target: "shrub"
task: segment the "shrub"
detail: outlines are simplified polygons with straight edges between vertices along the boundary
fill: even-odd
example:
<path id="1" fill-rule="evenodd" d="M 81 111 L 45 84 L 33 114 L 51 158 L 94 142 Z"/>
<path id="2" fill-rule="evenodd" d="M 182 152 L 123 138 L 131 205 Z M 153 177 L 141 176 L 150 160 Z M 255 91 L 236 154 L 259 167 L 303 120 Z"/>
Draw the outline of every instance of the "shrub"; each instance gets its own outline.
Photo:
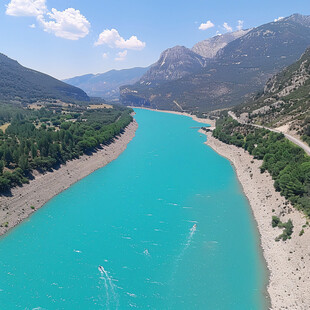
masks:
<path id="1" fill-rule="evenodd" d="M 272 216 L 272 226 L 273 228 L 277 227 L 279 223 L 281 223 L 279 218 L 276 216 Z"/>

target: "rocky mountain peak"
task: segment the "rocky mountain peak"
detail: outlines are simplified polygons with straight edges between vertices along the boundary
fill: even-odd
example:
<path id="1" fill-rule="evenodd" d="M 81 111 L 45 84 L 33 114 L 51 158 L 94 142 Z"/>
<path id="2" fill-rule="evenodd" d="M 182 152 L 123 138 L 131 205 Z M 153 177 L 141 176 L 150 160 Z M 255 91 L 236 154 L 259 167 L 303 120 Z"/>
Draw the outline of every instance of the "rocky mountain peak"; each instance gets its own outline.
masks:
<path id="1" fill-rule="evenodd" d="M 310 16 L 308 15 L 303 15 L 296 13 L 282 20 L 287 21 L 292 21 L 300 24 L 307 27 L 310 27 Z"/>
<path id="2" fill-rule="evenodd" d="M 199 42 L 193 46 L 192 51 L 206 58 L 213 58 L 216 56 L 217 52 L 223 48 L 232 41 L 241 37 L 248 33 L 251 29 L 246 29 L 248 30 L 239 30 L 234 32 L 230 32 L 210 38 L 207 39 L 200 42 Z"/>
<path id="3" fill-rule="evenodd" d="M 140 80 L 140 84 L 149 83 L 149 82 L 158 81 L 173 80 L 181 78 L 188 74 L 198 71 L 203 68 L 206 64 L 206 59 L 187 48 L 183 46 L 176 46 L 166 50 L 162 52 L 159 59 L 148 71 Z"/>

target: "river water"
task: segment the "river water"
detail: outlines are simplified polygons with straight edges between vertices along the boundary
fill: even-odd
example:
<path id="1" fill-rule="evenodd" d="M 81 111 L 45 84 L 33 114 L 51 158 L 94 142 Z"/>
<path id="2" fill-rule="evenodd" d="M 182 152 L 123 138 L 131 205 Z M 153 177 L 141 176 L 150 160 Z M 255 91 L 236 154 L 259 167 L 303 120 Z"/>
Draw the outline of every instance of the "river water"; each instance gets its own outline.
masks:
<path id="1" fill-rule="evenodd" d="M 198 124 L 188 117 L 137 109 L 135 117 L 139 125 L 136 135 L 127 148 L 116 160 L 77 183 L 53 199 L 24 222 L 0 239 L 0 309 L 158 309 L 249 310 L 266 309 L 265 290 L 266 271 L 260 253 L 258 235 L 248 202 L 229 162 L 204 144 L 205 136 L 197 132 Z M 104 269 L 98 270 L 99 264 Z"/>

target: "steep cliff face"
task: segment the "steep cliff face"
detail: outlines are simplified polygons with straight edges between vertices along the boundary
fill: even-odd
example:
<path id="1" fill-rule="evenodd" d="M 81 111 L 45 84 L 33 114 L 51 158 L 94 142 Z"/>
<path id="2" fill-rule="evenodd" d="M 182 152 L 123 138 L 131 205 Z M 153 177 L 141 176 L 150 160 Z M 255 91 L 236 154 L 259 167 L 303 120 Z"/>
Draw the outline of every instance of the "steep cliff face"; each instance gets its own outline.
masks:
<path id="1" fill-rule="evenodd" d="M 220 50 L 226 46 L 229 43 L 243 36 L 248 33 L 251 29 L 247 29 L 249 30 L 241 30 L 233 32 L 231 32 L 216 36 L 205 40 L 198 43 L 193 46 L 192 51 L 206 58 L 214 58 L 218 52 Z"/>

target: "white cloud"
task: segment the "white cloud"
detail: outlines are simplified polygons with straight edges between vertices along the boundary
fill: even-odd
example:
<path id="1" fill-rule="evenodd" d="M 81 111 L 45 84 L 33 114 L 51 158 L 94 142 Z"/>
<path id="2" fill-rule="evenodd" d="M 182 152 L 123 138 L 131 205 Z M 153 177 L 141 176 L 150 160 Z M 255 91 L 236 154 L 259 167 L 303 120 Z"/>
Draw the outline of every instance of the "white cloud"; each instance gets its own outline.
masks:
<path id="1" fill-rule="evenodd" d="M 119 56 L 114 59 L 117 61 L 121 61 L 125 60 L 125 59 L 127 55 L 127 50 L 122 51 L 124 52 L 119 52 L 117 55 Z"/>
<path id="2" fill-rule="evenodd" d="M 80 11 L 73 8 L 69 8 L 63 11 L 59 11 L 53 8 L 51 12 L 47 13 L 50 20 L 46 21 L 43 15 L 38 16 L 38 20 L 42 25 L 45 31 L 51 33 L 55 34 L 55 36 L 71 40 L 77 40 L 86 36 L 89 32 L 90 24 L 86 17 L 81 14 Z"/>
<path id="3" fill-rule="evenodd" d="M 274 18 L 274 22 L 277 22 L 283 19 L 285 17 L 279 17 L 275 19 Z"/>
<path id="4" fill-rule="evenodd" d="M 7 5 L 6 6 L 6 13 L 7 15 L 16 16 L 38 16 L 43 14 L 46 13 L 47 9 L 46 4 L 46 0 L 11 0 L 9 4 Z"/>
<path id="5" fill-rule="evenodd" d="M 31 24 L 30 26 L 29 24 L 29 27 L 34 29 L 35 27 L 36 29 L 36 25 L 35 24 Z"/>
<path id="6" fill-rule="evenodd" d="M 108 53 L 103 53 L 102 55 L 103 59 L 107 59 L 108 57 Z"/>
<path id="7" fill-rule="evenodd" d="M 201 23 L 199 27 L 199 30 L 206 30 L 211 28 L 215 26 L 214 25 L 209 19 L 206 23 Z"/>
<path id="8" fill-rule="evenodd" d="M 106 29 L 99 35 L 98 39 L 95 43 L 95 46 L 101 45 L 105 44 L 112 48 L 128 49 L 135 50 L 142 50 L 146 45 L 146 43 L 139 40 L 136 36 L 132 36 L 127 40 L 126 40 L 122 37 L 121 37 L 116 29 Z"/>
<path id="9" fill-rule="evenodd" d="M 242 30 L 243 28 L 244 21 L 242 20 L 238 20 L 237 30 L 238 28 L 238 30 Z"/>
<path id="10" fill-rule="evenodd" d="M 216 35 L 221 36 L 222 35 L 220 31 L 216 31 Z"/>
<path id="11" fill-rule="evenodd" d="M 232 30 L 233 30 L 231 26 L 229 26 L 227 22 L 224 22 L 223 26 L 228 32 L 232 32 Z"/>

